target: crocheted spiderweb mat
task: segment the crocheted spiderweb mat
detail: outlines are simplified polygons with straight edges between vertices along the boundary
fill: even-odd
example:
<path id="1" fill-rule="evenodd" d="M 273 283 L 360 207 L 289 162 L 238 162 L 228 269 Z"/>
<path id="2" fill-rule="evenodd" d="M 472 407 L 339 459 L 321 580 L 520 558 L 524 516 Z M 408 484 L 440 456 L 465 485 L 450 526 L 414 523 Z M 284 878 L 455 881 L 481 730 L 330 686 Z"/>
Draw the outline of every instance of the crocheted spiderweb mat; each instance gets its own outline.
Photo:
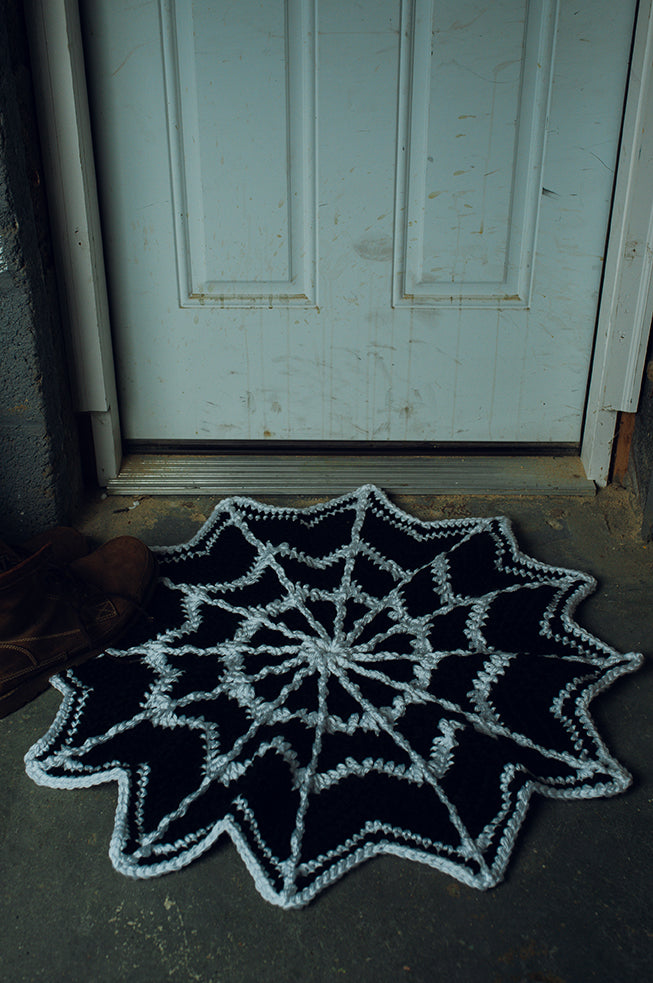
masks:
<path id="1" fill-rule="evenodd" d="M 545 565 L 521 554 L 505 517 L 422 522 L 398 510 L 378 489 L 367 485 L 354 493 L 306 510 L 269 507 L 241 497 L 223 501 L 189 544 L 158 550 L 161 578 L 152 603 L 154 624 L 133 633 L 121 650 L 114 649 L 53 681 L 65 697 L 52 728 L 26 755 L 27 772 L 37 783 L 71 789 L 115 780 L 120 790 L 109 856 L 119 872 L 145 878 L 179 869 L 201 855 L 225 832 L 234 842 L 264 898 L 283 907 L 300 907 L 358 863 L 383 852 L 423 862 L 477 888 L 489 888 L 502 878 L 533 791 L 560 799 L 606 796 L 627 788 L 631 778 L 604 747 L 587 712 L 591 698 L 616 678 L 640 665 L 641 656 L 618 654 L 572 621 L 575 606 L 596 587 L 586 574 Z"/>

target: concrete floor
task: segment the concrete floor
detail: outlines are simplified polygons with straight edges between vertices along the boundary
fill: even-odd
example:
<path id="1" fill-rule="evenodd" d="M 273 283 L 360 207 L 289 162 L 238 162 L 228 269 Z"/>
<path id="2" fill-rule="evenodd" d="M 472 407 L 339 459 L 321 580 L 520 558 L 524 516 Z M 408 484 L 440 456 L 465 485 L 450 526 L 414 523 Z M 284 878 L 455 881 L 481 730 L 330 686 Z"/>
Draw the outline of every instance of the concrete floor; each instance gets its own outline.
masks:
<path id="1" fill-rule="evenodd" d="M 39 788 L 24 773 L 23 754 L 51 725 L 60 697 L 53 689 L 0 723 L 0 981 L 179 983 L 304 983 L 348 980 L 357 983 L 578 983 L 589 981 L 632 983 L 649 978 L 653 952 L 653 920 L 651 916 L 653 745 L 653 675 L 649 662 L 638 673 L 626 676 L 593 702 L 593 716 L 610 750 L 636 777 L 631 791 L 613 799 L 560 802 L 534 798 L 504 883 L 482 894 L 428 867 L 395 858 L 378 858 L 350 873 L 303 910 L 287 913 L 262 900 L 233 845 L 225 841 L 183 871 L 150 881 L 136 882 L 114 872 L 107 854 L 116 800 L 116 786 L 70 791 Z M 589 571 L 599 580 L 599 590 L 578 611 L 579 622 L 619 650 L 653 651 L 653 547 L 639 540 L 639 519 L 627 490 L 610 488 L 593 499 L 519 498 L 400 498 L 397 504 L 422 518 L 506 514 L 513 520 L 522 549 L 543 561 Z M 96 499 L 88 505 L 76 524 L 98 542 L 125 532 L 160 546 L 186 540 L 209 514 L 215 501 L 204 499 Z M 280 504 L 308 504 L 314 500 L 267 499 Z"/>

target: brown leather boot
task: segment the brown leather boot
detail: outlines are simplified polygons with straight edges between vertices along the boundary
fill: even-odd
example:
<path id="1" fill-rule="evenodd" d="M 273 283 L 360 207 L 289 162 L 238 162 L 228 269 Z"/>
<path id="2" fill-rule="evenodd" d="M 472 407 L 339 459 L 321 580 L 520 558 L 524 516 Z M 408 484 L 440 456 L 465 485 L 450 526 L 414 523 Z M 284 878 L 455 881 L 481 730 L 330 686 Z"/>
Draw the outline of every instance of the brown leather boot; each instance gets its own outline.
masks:
<path id="1" fill-rule="evenodd" d="M 46 688 L 51 675 L 87 660 L 114 642 L 131 622 L 141 613 L 155 581 L 155 561 L 147 546 L 132 537 L 118 537 L 85 557 L 75 560 L 67 569 L 51 563 L 51 547 L 47 546 L 0 574 L 0 718 L 17 709 Z"/>
<path id="2" fill-rule="evenodd" d="M 88 554 L 89 546 L 85 536 L 72 527 L 58 526 L 36 535 L 14 547 L 0 540 L 0 571 L 9 569 L 47 545 L 51 546 L 50 561 L 57 565 L 66 565 Z"/>
<path id="3" fill-rule="evenodd" d="M 54 562 L 61 565 L 69 564 L 89 553 L 89 545 L 85 536 L 74 528 L 65 526 L 57 526 L 40 533 L 21 543 L 17 551 L 25 555 L 35 553 L 45 545 L 49 545 L 51 549 L 51 557 Z"/>

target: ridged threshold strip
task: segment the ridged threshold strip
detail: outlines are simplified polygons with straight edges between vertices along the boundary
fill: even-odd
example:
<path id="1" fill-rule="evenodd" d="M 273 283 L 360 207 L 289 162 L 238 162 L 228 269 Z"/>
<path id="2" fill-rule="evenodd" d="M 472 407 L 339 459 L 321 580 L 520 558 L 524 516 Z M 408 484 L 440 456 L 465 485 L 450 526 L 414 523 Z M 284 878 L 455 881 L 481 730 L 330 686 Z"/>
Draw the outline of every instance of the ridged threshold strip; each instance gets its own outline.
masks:
<path id="1" fill-rule="evenodd" d="M 595 495 L 595 485 L 586 478 L 581 462 L 575 457 L 550 457 L 460 456 L 452 457 L 410 456 L 278 455 L 133 455 L 125 458 L 120 475 L 108 483 L 107 492 L 114 495 L 181 495 L 188 494 L 235 495 L 295 495 L 328 496 L 346 493 L 363 484 L 372 483 L 390 494 L 422 494 L 443 495 L 462 494 Z"/>

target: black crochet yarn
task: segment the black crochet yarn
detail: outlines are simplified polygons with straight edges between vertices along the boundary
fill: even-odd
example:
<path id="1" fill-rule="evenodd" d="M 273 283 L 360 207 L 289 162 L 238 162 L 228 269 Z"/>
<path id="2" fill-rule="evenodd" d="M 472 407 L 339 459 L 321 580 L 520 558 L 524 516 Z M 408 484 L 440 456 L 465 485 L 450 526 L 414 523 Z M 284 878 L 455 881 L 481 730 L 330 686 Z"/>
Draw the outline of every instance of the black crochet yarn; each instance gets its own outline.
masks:
<path id="1" fill-rule="evenodd" d="M 399 510 L 374 486 L 365 486 L 351 494 L 305 510 L 265 506 L 244 498 L 225 499 L 190 543 L 157 551 L 161 576 L 151 608 L 153 623 L 140 623 L 123 646 L 53 680 L 65 697 L 52 729 L 26 755 L 27 772 L 40 784 L 70 788 L 117 780 L 120 792 L 110 853 L 115 868 L 134 877 L 149 877 L 179 869 L 207 850 L 224 832 L 234 841 L 264 898 L 283 907 L 299 907 L 360 862 L 383 852 L 420 861 L 483 890 L 501 880 L 533 791 L 559 799 L 612 795 L 627 787 L 631 777 L 608 753 L 589 718 L 588 705 L 594 694 L 642 662 L 637 654 L 620 655 L 574 623 L 574 607 L 596 587 L 586 574 L 542 564 L 520 552 L 506 518 L 418 521 Z"/>

